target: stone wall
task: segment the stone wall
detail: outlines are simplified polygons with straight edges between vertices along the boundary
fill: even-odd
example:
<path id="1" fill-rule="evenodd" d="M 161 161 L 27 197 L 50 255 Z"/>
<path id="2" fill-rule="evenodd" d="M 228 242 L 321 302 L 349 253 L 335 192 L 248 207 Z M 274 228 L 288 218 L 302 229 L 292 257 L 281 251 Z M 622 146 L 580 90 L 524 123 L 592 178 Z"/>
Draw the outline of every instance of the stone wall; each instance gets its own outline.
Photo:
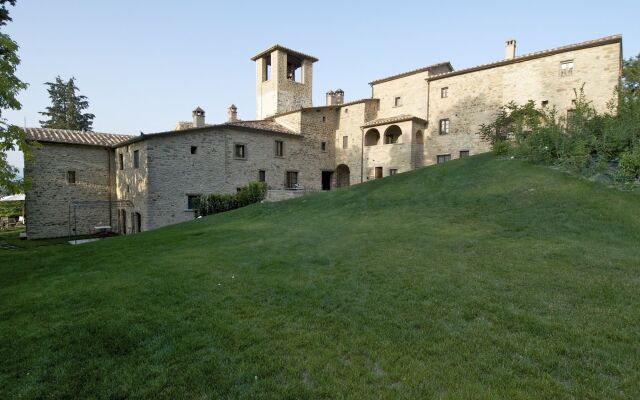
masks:
<path id="1" fill-rule="evenodd" d="M 614 90 L 618 82 L 620 70 L 620 44 L 612 44 L 565 52 L 544 57 L 433 80 L 429 82 L 429 128 L 425 137 L 425 164 L 434 164 L 438 154 L 451 154 L 452 158 L 457 158 L 460 150 L 469 150 L 471 154 L 488 151 L 491 147 L 476 134 L 481 124 L 493 121 L 500 106 L 512 101 L 521 104 L 533 99 L 539 107 L 543 101 L 548 101 L 547 108 L 555 107 L 562 116 L 573 107 L 572 102 L 575 97 L 575 90 L 581 88 L 583 83 L 586 96 L 600 112 L 605 111 L 607 102 L 613 99 Z M 567 60 L 574 60 L 574 70 L 571 76 L 562 77 L 560 73 L 560 63 Z M 446 118 L 450 119 L 450 133 L 446 135 L 439 135 L 439 121 Z M 448 88 L 448 96 L 441 99 L 441 90 L 444 86 Z"/>
<path id="2" fill-rule="evenodd" d="M 33 159 L 25 159 L 25 175 L 31 179 L 31 184 L 26 193 L 27 237 L 33 239 L 68 236 L 69 234 L 86 235 L 95 233 L 95 227 L 102 225 L 113 225 L 114 212 L 109 207 L 111 181 L 114 179 L 113 168 L 113 150 L 99 147 L 63 144 L 41 143 L 39 147 L 33 149 Z M 105 202 L 91 207 L 75 207 L 75 224 L 74 222 L 74 211 L 70 204 L 75 201 L 94 201 Z M 67 171 L 75 171 L 75 184 L 67 183 Z"/>
<path id="3" fill-rule="evenodd" d="M 131 205 L 122 203 L 117 208 L 118 215 L 116 225 L 114 225 L 114 230 L 122 234 L 127 233 L 135 233 L 138 229 L 135 223 L 135 213 L 139 214 L 141 219 L 140 230 L 143 231 L 150 229 L 149 220 L 148 198 L 149 194 L 148 177 L 148 149 L 146 140 L 117 148 L 114 153 L 115 159 L 115 193 L 118 200 L 130 201 Z M 135 151 L 139 151 L 139 164 L 138 168 L 134 168 L 134 155 Z M 122 170 L 120 164 L 120 155 L 122 155 Z M 121 215 L 122 212 L 126 213 L 124 220 Z"/>

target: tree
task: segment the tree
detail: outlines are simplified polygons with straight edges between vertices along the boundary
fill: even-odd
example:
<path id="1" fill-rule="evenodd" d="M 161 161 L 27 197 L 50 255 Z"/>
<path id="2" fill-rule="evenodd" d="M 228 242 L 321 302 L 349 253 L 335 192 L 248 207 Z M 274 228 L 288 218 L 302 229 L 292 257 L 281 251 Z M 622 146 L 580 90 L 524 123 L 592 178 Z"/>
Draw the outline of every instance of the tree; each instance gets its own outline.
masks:
<path id="1" fill-rule="evenodd" d="M 623 87 L 631 93 L 635 95 L 640 95 L 640 53 L 636 56 L 624 61 L 623 76 L 622 74 L 623 82 Z"/>
<path id="2" fill-rule="evenodd" d="M 48 82 L 44 84 L 48 86 L 47 90 L 51 101 L 51 106 L 47 107 L 45 112 L 39 113 L 48 117 L 48 120 L 40 121 L 41 126 L 45 128 L 66 129 L 91 131 L 94 114 L 82 112 L 90 106 L 86 96 L 77 94 L 78 88 L 75 84 L 74 76 L 65 82 L 58 75 L 53 82 Z"/>
<path id="3" fill-rule="evenodd" d="M 16 77 L 15 73 L 20 60 L 17 54 L 18 46 L 7 34 L 0 32 L 0 186 L 12 191 L 17 191 L 21 189 L 24 182 L 17 179 L 19 170 L 8 164 L 6 152 L 17 149 L 23 152 L 26 159 L 30 156 L 29 146 L 26 140 L 24 131 L 19 127 L 9 123 L 2 115 L 2 111 L 7 109 L 20 110 L 22 106 L 16 97 L 19 92 L 27 88 L 27 84 Z M 0 0 L 0 28 L 12 20 L 9 16 L 8 5 L 15 6 L 15 0 Z"/>

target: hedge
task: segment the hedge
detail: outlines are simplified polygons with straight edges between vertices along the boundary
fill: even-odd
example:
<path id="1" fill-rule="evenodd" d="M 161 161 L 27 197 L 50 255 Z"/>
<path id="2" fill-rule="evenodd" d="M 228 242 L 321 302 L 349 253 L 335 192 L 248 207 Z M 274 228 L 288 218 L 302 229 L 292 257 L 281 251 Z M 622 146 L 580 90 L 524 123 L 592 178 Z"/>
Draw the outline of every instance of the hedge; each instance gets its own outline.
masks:
<path id="1" fill-rule="evenodd" d="M 267 188 L 265 182 L 257 182 L 253 181 L 241 189 L 238 193 L 232 194 L 204 194 L 200 196 L 196 202 L 196 216 L 204 216 L 232 210 L 262 201 L 266 196 Z"/>

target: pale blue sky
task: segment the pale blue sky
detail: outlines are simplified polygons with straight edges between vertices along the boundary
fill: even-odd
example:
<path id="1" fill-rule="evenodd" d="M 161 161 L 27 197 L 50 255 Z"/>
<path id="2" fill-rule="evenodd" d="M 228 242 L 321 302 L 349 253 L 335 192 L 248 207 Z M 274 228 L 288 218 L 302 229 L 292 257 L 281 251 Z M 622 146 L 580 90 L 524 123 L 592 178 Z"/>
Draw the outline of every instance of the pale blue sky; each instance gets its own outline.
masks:
<path id="1" fill-rule="evenodd" d="M 19 0 L 11 12 L 14 21 L 4 28 L 19 44 L 22 62 L 17 75 L 31 86 L 19 96 L 24 109 L 4 114 L 10 121 L 20 125 L 39 126 L 40 114 L 49 103 L 44 83 L 59 75 L 65 78 L 75 75 L 81 93 L 89 97 L 92 112 L 96 115 L 94 130 L 117 133 L 147 133 L 172 129 L 178 120 L 190 120 L 190 111 L 198 105 L 206 110 L 208 123 L 225 121 L 227 107 L 235 102 L 241 119 L 253 119 L 255 115 L 254 63 L 248 58 L 277 42 L 321 59 L 314 65 L 314 104 L 322 104 L 324 93 L 330 89 L 343 88 L 347 100 L 370 97 L 370 80 L 448 59 L 456 69 L 501 59 L 504 55 L 504 40 L 509 37 L 517 38 L 517 53 L 522 54 L 619 33 L 623 35 L 624 58 L 640 53 L 639 5 L 637 0 L 621 1 L 464 1 L 433 2 L 421 1 L 256 1 L 125 1 Z M 12 153 L 10 161 L 21 168 L 21 156 Z"/>

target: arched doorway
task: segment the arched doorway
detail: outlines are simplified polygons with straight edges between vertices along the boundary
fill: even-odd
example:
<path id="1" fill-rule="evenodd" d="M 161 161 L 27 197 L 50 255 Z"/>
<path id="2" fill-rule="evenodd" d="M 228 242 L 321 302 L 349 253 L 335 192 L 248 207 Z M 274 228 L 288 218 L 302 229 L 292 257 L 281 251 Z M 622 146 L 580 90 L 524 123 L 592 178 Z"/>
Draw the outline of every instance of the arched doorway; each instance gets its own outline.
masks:
<path id="1" fill-rule="evenodd" d="M 420 130 L 418 130 L 415 135 L 415 143 L 418 144 L 422 144 L 424 143 L 423 132 Z"/>
<path id="2" fill-rule="evenodd" d="M 140 213 L 139 212 L 135 212 L 134 215 L 134 220 L 136 234 L 142 232 L 142 218 Z"/>
<path id="3" fill-rule="evenodd" d="M 388 144 L 392 144 L 397 143 L 402 132 L 399 126 L 395 125 L 392 125 L 386 129 L 384 136 L 385 142 L 383 143 Z"/>
<path id="4" fill-rule="evenodd" d="M 336 170 L 337 179 L 336 182 L 337 187 L 346 187 L 350 185 L 350 171 L 348 166 L 344 164 L 339 164 Z"/>
<path id="5" fill-rule="evenodd" d="M 376 129 L 371 129 L 365 133 L 365 146 L 371 146 L 378 145 L 380 138 L 380 134 L 378 130 Z"/>

